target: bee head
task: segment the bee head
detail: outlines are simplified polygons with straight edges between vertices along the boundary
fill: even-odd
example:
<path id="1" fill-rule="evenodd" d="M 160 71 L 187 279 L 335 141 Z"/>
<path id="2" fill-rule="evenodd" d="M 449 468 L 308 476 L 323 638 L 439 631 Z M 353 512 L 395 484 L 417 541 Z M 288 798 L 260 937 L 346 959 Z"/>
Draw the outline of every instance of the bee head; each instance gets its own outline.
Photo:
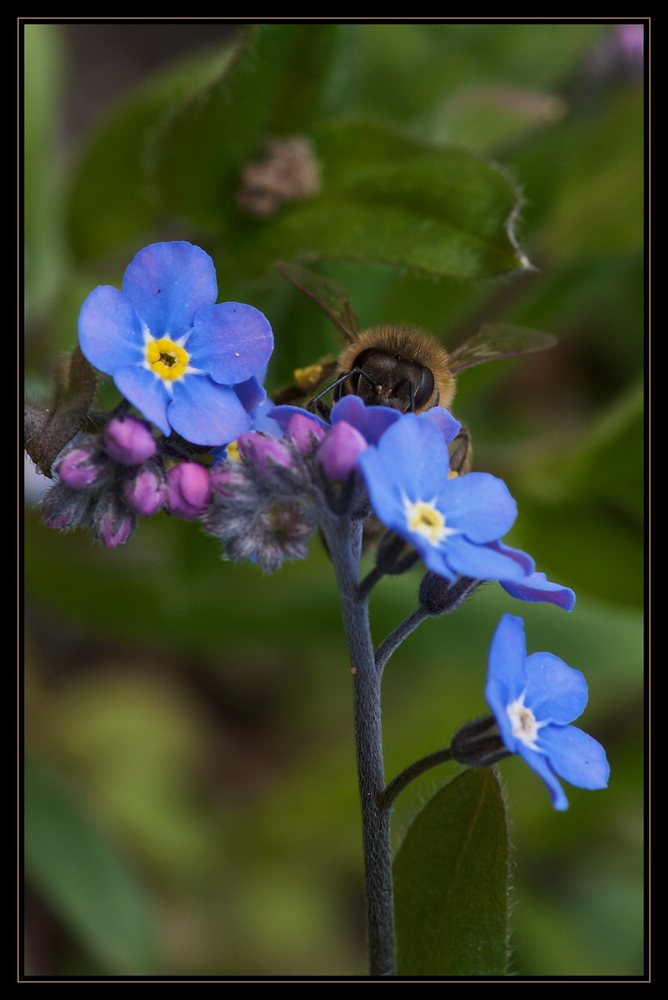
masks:
<path id="1" fill-rule="evenodd" d="M 384 405 L 404 412 L 418 412 L 429 402 L 434 392 L 434 376 L 429 368 L 417 362 L 407 360 L 392 351 L 373 347 L 361 351 L 354 360 L 350 376 L 335 388 L 333 395 L 335 401 L 348 394 L 358 394 L 367 406 Z"/>

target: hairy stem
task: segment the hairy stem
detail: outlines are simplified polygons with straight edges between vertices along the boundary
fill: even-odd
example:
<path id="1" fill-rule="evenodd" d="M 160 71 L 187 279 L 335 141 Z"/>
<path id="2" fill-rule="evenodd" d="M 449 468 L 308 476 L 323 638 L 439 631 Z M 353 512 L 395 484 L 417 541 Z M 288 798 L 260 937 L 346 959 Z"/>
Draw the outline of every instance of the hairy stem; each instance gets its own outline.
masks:
<path id="1" fill-rule="evenodd" d="M 390 810 L 379 808 L 378 801 L 385 787 L 382 745 L 380 694 L 380 677 L 376 669 L 369 626 L 367 594 L 359 591 L 359 561 L 363 521 L 352 521 L 348 516 L 336 517 L 328 510 L 321 510 L 321 524 L 335 571 L 340 594 L 354 686 L 354 722 L 359 793 L 361 802 L 367 905 L 367 922 L 371 977 L 396 975 L 391 846 L 390 837 Z"/>

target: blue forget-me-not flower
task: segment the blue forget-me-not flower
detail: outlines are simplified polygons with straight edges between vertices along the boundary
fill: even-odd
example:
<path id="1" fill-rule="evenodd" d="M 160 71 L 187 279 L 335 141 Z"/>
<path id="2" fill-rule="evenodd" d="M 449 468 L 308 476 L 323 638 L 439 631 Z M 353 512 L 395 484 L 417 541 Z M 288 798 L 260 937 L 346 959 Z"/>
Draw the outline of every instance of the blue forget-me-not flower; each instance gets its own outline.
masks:
<path id="1" fill-rule="evenodd" d="M 267 395 L 261 385 L 273 347 L 272 327 L 262 313 L 252 306 L 234 302 L 216 304 L 217 284 L 213 261 L 204 250 L 185 241 L 155 243 L 140 251 L 125 271 L 121 292 L 111 286 L 99 286 L 84 300 L 79 319 L 79 342 L 84 355 L 93 366 L 112 376 L 121 394 L 167 436 L 173 429 L 193 444 L 218 446 L 231 441 L 250 428 L 254 412 Z"/>
<path id="2" fill-rule="evenodd" d="M 490 647 L 485 697 L 494 715 L 504 745 L 512 753 L 517 753 L 546 783 L 554 809 L 561 810 L 568 808 L 568 801 L 559 781 L 559 776 L 578 788 L 599 789 L 607 786 L 610 768 L 603 747 L 590 736 L 570 723 L 581 715 L 587 703 L 588 691 L 584 676 L 551 653 L 539 652 L 527 656 L 523 619 L 505 613 L 500 620 Z"/>

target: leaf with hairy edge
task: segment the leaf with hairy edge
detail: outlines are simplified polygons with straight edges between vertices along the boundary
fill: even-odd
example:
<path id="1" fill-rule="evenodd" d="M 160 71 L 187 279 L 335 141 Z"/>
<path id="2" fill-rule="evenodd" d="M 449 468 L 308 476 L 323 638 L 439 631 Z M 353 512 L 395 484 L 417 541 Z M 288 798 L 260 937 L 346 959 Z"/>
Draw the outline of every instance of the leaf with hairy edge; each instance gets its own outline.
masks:
<path id="1" fill-rule="evenodd" d="M 84 425 L 95 397 L 97 388 L 97 374 L 77 345 L 66 365 L 56 371 L 54 378 L 54 400 L 47 404 L 26 401 L 24 415 L 25 437 L 25 448 L 40 472 L 49 476 L 51 467 L 59 453 Z"/>
<path id="2" fill-rule="evenodd" d="M 506 974 L 509 931 L 509 842 L 505 805 L 495 769 L 471 769 L 458 776 L 435 795 L 412 824 L 394 862 L 395 910 L 399 975 L 449 975 L 481 976 Z"/>

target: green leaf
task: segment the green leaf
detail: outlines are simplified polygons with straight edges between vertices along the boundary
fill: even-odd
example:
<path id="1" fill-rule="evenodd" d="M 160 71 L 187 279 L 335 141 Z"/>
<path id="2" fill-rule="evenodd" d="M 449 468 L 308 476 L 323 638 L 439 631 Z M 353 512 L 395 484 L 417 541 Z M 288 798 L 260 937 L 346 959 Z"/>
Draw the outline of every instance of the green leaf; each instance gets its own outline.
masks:
<path id="1" fill-rule="evenodd" d="M 155 939 L 153 904 L 145 887 L 124 859 L 83 812 L 70 794 L 46 770 L 26 760 L 25 775 L 25 857 L 28 876 L 83 945 L 97 960 L 104 970 L 116 975 L 144 975 L 156 972 Z"/>
<path id="2" fill-rule="evenodd" d="M 25 245 L 25 289 L 28 317 L 32 318 L 32 310 L 39 312 L 57 292 L 62 268 L 61 223 L 62 174 L 58 154 L 58 130 L 63 76 L 60 27 L 48 23 L 24 25 L 24 197 L 23 202 Z"/>
<path id="3" fill-rule="evenodd" d="M 262 223 L 238 216 L 229 236 L 230 253 L 236 263 L 253 275 L 262 275 L 276 258 L 311 257 L 374 262 L 397 267 L 417 269 L 432 275 L 469 279 L 487 277 L 530 266 L 517 246 L 510 224 L 521 200 L 515 186 L 499 170 L 462 151 L 442 150 L 406 139 L 382 127 L 358 122 L 332 121 L 311 131 L 323 175 L 322 195 L 286 207 Z"/>
<path id="4" fill-rule="evenodd" d="M 224 74 L 234 55 L 237 46 L 230 44 L 209 54 L 200 52 L 152 79 L 136 93 L 122 103 L 117 111 L 99 129 L 85 150 L 77 167 L 70 200 L 68 222 L 70 245 L 75 256 L 80 262 L 98 258 L 143 238 L 159 221 L 159 212 L 147 181 L 147 165 L 150 160 L 150 142 L 159 123 L 171 110 Z"/>
<path id="5" fill-rule="evenodd" d="M 504 801 L 496 772 L 491 769 L 466 771 L 440 790 L 420 813 L 408 832 L 394 863 L 395 911 L 399 975 L 506 975 L 509 929 L 508 916 L 509 842 Z"/>
<path id="6" fill-rule="evenodd" d="M 336 48 L 338 25 L 257 25 L 249 30 L 233 64 L 220 82 L 176 112 L 159 135 L 156 146 L 156 166 L 154 180 L 165 207 L 209 231 L 224 229 L 226 217 L 235 209 L 235 198 L 243 167 L 260 153 L 265 139 L 302 132 L 318 109 Z"/>

